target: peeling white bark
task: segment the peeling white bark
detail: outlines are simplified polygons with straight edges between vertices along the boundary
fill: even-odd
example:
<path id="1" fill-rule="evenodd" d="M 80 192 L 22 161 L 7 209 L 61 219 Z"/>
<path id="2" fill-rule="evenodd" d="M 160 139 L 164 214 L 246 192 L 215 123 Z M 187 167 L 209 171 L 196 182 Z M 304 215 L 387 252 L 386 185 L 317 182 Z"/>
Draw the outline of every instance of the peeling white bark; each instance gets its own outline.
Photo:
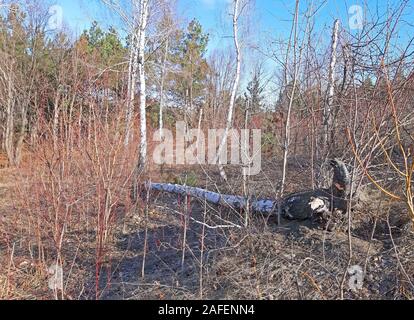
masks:
<path id="1" fill-rule="evenodd" d="M 140 140 L 139 161 L 139 165 L 141 169 L 145 168 L 147 157 L 147 132 L 146 123 L 147 125 L 146 116 L 146 90 L 145 67 L 145 52 L 146 32 L 148 16 L 148 0 L 141 0 L 140 5 L 140 29 L 139 33 L 138 58 L 139 80 L 140 94 Z"/>
<path id="2" fill-rule="evenodd" d="M 291 194 L 278 200 L 270 199 L 257 199 L 245 196 L 231 195 L 222 194 L 195 187 L 174 184 L 158 183 L 147 183 L 144 188 L 148 191 L 155 191 L 172 193 L 181 195 L 185 197 L 191 197 L 206 201 L 210 203 L 227 207 L 237 210 L 243 210 L 248 213 L 251 212 L 257 212 L 267 214 L 277 214 L 279 219 L 282 214 L 286 219 L 303 220 L 310 218 L 315 214 L 320 215 L 328 215 L 334 210 L 346 212 L 348 206 L 345 192 L 337 192 L 333 190 L 337 184 L 342 186 L 341 190 L 346 188 L 345 186 L 349 185 L 349 172 L 344 163 L 336 159 L 331 161 L 331 164 L 334 168 L 334 176 L 331 188 L 323 189 L 309 190 Z"/>
<path id="3" fill-rule="evenodd" d="M 325 145 L 330 145 L 329 135 L 333 128 L 333 117 L 332 110 L 333 102 L 335 91 L 335 72 L 337 57 L 336 53 L 337 49 L 338 41 L 338 35 L 340 22 L 339 20 L 335 20 L 333 29 L 332 34 L 331 56 L 330 63 L 329 74 L 328 95 L 324 111 L 324 133 Z"/>
<path id="4" fill-rule="evenodd" d="M 270 199 L 250 200 L 242 196 L 232 195 L 228 195 L 212 192 L 204 189 L 174 184 L 156 183 L 148 183 L 146 187 L 153 191 L 158 191 L 189 196 L 201 200 L 205 200 L 210 203 L 225 206 L 237 210 L 245 210 L 247 205 L 249 202 L 249 208 L 254 212 L 264 213 L 269 214 L 273 213 L 276 207 L 276 202 Z"/>
<path id="5" fill-rule="evenodd" d="M 146 162 L 147 154 L 147 140 L 146 117 L 146 90 L 145 67 L 145 51 L 146 33 L 149 9 L 149 0 L 133 0 L 134 13 L 133 34 L 129 61 L 128 98 L 126 114 L 126 128 L 125 145 L 128 145 L 132 136 L 132 121 L 134 114 L 135 89 L 137 78 L 139 82 L 140 108 L 140 136 L 139 166 L 143 168 Z"/>
<path id="6" fill-rule="evenodd" d="M 236 51 L 236 58 L 237 62 L 236 71 L 236 77 L 233 86 L 230 101 L 226 126 L 225 132 L 223 136 L 216 155 L 215 162 L 219 164 L 220 174 L 223 179 L 227 181 L 227 177 L 222 164 L 219 163 L 220 155 L 226 145 L 228 135 L 230 130 L 232 126 L 234 109 L 235 102 L 237 91 L 239 84 L 240 80 L 241 62 L 241 52 L 238 37 L 238 28 L 239 12 L 240 0 L 234 0 L 233 25 L 234 43 Z"/>

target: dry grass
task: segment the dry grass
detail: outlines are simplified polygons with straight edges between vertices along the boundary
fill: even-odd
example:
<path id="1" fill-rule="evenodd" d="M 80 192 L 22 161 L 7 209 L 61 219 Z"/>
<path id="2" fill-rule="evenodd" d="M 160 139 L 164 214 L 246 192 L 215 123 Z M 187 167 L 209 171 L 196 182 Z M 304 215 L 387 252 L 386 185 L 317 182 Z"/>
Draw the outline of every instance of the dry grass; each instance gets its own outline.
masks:
<path id="1" fill-rule="evenodd" d="M 346 271 L 349 245 L 345 225 L 334 232 L 328 232 L 315 223 L 284 222 L 279 228 L 273 218 L 258 216 L 253 219 L 249 228 L 214 228 L 219 225 L 243 224 L 243 213 L 232 212 L 193 201 L 189 206 L 176 196 L 152 193 L 147 218 L 141 208 L 137 211 L 120 203 L 112 209 L 116 217 L 99 262 L 99 277 L 96 279 L 97 255 L 96 229 L 92 219 L 88 219 L 89 224 L 77 224 L 69 226 L 62 245 L 62 260 L 65 288 L 63 299 L 96 299 L 96 283 L 98 283 L 100 299 L 338 299 L 341 295 L 341 278 Z M 348 299 L 411 299 L 414 295 L 413 280 L 414 234 L 405 227 L 407 220 L 401 219 L 403 209 L 395 205 L 388 220 L 386 205 L 370 211 L 355 210 L 353 219 L 352 234 L 353 264 L 362 266 L 366 271 L 363 289 L 356 292 L 350 291 L 346 281 L 344 297 Z M 0 299 L 50 299 L 55 297 L 48 285 L 47 267 L 55 261 L 55 247 L 45 228 L 42 240 L 43 259 L 39 259 L 38 239 L 33 238 L 20 218 L 23 212 L 13 200 L 13 184 L 23 173 L 3 170 L 0 180 L 1 245 Z M 277 164 L 268 163 L 264 174 L 251 180 L 251 192 L 261 196 L 273 196 L 273 187 L 267 181 L 277 179 Z M 196 169 L 196 185 L 213 189 L 218 185 L 218 173 L 214 170 Z M 299 165 L 290 175 L 291 189 L 296 190 L 308 187 L 309 181 L 299 179 L 303 174 Z M 229 170 L 232 185 L 221 186 L 220 191 L 240 193 L 241 188 L 237 169 Z M 184 266 L 181 262 L 183 245 L 183 213 L 188 213 L 191 217 L 186 237 Z M 159 178 L 188 176 L 191 170 L 167 170 Z M 145 258 L 145 278 L 141 278 L 145 235 L 147 239 Z M 93 216 L 96 207 L 90 206 L 88 216 Z M 73 216 L 82 215 L 86 212 L 73 212 Z M 79 206 L 77 210 L 85 210 L 85 206 Z"/>

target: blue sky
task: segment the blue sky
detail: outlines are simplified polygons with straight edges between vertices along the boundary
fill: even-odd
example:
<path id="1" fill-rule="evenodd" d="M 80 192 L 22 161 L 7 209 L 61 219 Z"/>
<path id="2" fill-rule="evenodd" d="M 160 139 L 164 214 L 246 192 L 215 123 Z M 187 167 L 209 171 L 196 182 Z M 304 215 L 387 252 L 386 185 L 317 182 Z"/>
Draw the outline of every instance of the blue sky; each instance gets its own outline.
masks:
<path id="1" fill-rule="evenodd" d="M 249 28 L 248 37 L 241 39 L 247 42 L 263 48 L 269 47 L 269 39 L 276 39 L 287 40 L 290 31 L 292 15 L 295 4 L 295 0 L 256 0 L 254 6 L 249 13 L 249 18 L 246 24 Z M 194 18 L 200 21 L 205 31 L 210 34 L 209 52 L 231 45 L 231 17 L 229 16 L 231 0 L 176 0 L 178 15 L 183 26 Z M 392 9 L 399 0 L 327 0 L 325 4 L 320 7 L 315 22 L 315 28 L 319 35 L 322 42 L 322 48 L 329 48 L 330 34 L 334 19 L 340 19 L 343 28 L 349 29 L 349 8 L 354 5 L 359 5 L 363 10 L 363 14 L 371 21 L 370 17 L 377 15 L 387 15 L 387 10 Z M 77 36 L 95 20 L 105 27 L 114 26 L 121 29 L 122 23 L 117 15 L 107 9 L 101 0 L 50 0 L 63 8 L 64 21 Z M 409 23 L 414 22 L 414 14 L 413 5 L 410 1 L 402 20 Z M 398 35 L 400 43 L 405 43 L 412 32 L 412 28 L 401 27 Z M 256 52 L 252 50 L 246 50 L 245 61 L 254 61 Z M 301 13 L 305 12 L 306 6 L 312 0 L 301 0 Z M 268 70 L 275 70 L 275 64 L 268 59 L 266 65 Z M 131 0 L 119 0 L 118 1 L 127 3 Z M 314 0 L 321 4 L 324 0 Z"/>
<path id="2" fill-rule="evenodd" d="M 243 46 L 243 58 L 241 91 L 245 88 L 258 61 L 263 66 L 265 81 L 269 80 L 267 87 L 269 91 L 273 90 L 278 87 L 277 78 L 273 76 L 280 71 L 281 65 L 270 58 L 271 55 L 277 56 L 279 52 L 274 51 L 284 49 L 277 43 L 286 43 L 289 36 L 295 4 L 295 0 L 251 0 L 254 5 L 248 8 L 249 10 L 241 24 L 240 41 Z M 314 39 L 317 53 L 325 57 L 330 47 L 330 41 L 332 26 L 335 19 L 340 19 L 342 28 L 346 29 L 353 34 L 358 34 L 358 29 L 350 30 L 350 17 L 353 13 L 348 10 L 353 6 L 359 6 L 366 21 L 373 21 L 375 16 L 379 16 L 379 21 L 384 22 L 389 15 L 402 0 L 300 0 L 300 21 L 304 21 L 303 16 L 310 3 L 316 3 L 319 8 L 315 20 Z M 195 17 L 202 24 L 204 31 L 210 34 L 208 54 L 223 48 L 227 57 L 229 51 L 225 51 L 230 47 L 233 51 L 233 44 L 230 12 L 232 0 L 170 0 L 177 2 L 177 16 L 183 28 Z M 46 0 L 41 4 L 47 6 L 59 5 L 62 9 L 64 25 L 72 32 L 74 38 L 80 35 L 84 29 L 88 29 L 93 21 L 98 21 L 103 28 L 114 26 L 123 37 L 125 33 L 125 25 L 117 14 L 107 8 L 103 0 Z M 393 38 L 390 52 L 395 55 L 399 54 L 408 44 L 414 33 L 414 0 L 407 0 L 408 4 L 401 19 L 403 20 Z M 125 11 L 132 0 L 110 0 L 116 3 L 124 4 Z M 410 43 L 409 54 L 414 50 L 414 42 Z"/>
<path id="3" fill-rule="evenodd" d="M 224 23 L 231 18 L 227 14 L 231 0 L 178 0 L 178 11 L 183 24 L 196 17 L 211 36 L 210 50 L 221 45 L 227 41 L 229 33 L 229 25 Z M 269 36 L 277 38 L 287 37 L 289 33 L 291 14 L 294 8 L 294 0 L 256 0 L 255 7 L 250 19 L 250 27 L 252 31 L 252 36 L 256 41 L 260 41 Z M 76 34 L 88 27 L 94 19 L 105 25 L 121 25 L 116 15 L 109 12 L 100 0 L 55 0 L 55 3 L 63 7 L 64 20 Z M 336 18 L 341 19 L 343 27 L 348 27 L 349 16 L 348 11 L 352 5 L 361 5 L 368 16 L 377 11 L 385 14 L 387 6 L 391 7 L 398 1 L 388 0 L 327 0 L 326 4 L 321 7 L 316 20 L 316 27 L 320 30 L 329 29 Z M 412 6 L 407 9 L 407 19 L 414 22 L 414 15 Z M 301 1 L 303 7 L 308 1 Z"/>

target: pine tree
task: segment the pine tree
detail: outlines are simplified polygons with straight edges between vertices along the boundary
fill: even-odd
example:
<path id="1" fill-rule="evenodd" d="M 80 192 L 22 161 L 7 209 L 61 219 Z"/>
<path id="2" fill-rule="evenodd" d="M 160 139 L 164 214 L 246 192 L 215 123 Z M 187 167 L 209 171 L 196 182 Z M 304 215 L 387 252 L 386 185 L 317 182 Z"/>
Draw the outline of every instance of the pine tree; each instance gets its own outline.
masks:
<path id="1" fill-rule="evenodd" d="M 207 80 L 208 66 L 205 56 L 209 39 L 209 35 L 203 32 L 201 24 L 195 19 L 189 23 L 186 31 L 182 33 L 178 45 L 173 49 L 173 60 L 180 71 L 173 75 L 175 80 L 173 85 L 176 89 L 179 101 L 182 102 L 191 109 L 195 105 L 199 105 L 202 103 Z"/>
<path id="2" fill-rule="evenodd" d="M 264 89 L 262 85 L 261 86 L 261 81 L 260 76 L 261 78 L 260 70 L 255 70 L 253 77 L 253 78 L 248 84 L 247 89 L 248 95 L 247 93 L 247 98 L 249 101 L 249 105 L 251 112 L 255 113 L 258 112 L 264 107 L 263 100 L 264 99 L 263 94 Z"/>

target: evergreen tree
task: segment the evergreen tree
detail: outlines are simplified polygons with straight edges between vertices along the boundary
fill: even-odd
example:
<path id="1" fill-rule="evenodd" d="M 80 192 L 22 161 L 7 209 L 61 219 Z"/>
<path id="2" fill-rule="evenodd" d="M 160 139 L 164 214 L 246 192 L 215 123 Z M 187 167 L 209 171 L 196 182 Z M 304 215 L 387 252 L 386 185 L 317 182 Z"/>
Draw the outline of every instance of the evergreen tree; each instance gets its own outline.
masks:
<path id="1" fill-rule="evenodd" d="M 118 33 L 115 28 L 111 27 L 106 31 L 103 30 L 95 20 L 89 29 L 90 30 L 85 30 L 76 44 L 76 46 L 82 59 L 88 62 L 89 66 L 93 66 L 95 73 L 100 75 L 97 84 L 117 92 L 119 93 L 119 78 L 118 74 L 124 70 L 120 63 L 124 61 L 127 54 L 127 50 L 123 44 Z M 102 73 L 101 74 L 102 70 L 107 70 Z"/>
<path id="2" fill-rule="evenodd" d="M 173 60 L 179 71 L 173 75 L 175 79 L 173 85 L 178 96 L 179 101 L 190 107 L 194 105 L 198 105 L 202 103 L 204 98 L 208 69 L 208 64 L 205 58 L 209 38 L 208 34 L 203 33 L 202 26 L 198 21 L 194 19 L 189 24 L 186 31 L 181 34 L 178 44 L 173 50 Z"/>
<path id="3" fill-rule="evenodd" d="M 260 111 L 264 106 L 263 101 L 263 93 L 264 89 L 262 85 L 261 84 L 260 74 L 260 70 L 255 70 L 253 77 L 253 78 L 248 84 L 247 89 L 247 93 L 246 97 L 249 101 L 249 105 L 251 112 L 255 113 Z"/>

